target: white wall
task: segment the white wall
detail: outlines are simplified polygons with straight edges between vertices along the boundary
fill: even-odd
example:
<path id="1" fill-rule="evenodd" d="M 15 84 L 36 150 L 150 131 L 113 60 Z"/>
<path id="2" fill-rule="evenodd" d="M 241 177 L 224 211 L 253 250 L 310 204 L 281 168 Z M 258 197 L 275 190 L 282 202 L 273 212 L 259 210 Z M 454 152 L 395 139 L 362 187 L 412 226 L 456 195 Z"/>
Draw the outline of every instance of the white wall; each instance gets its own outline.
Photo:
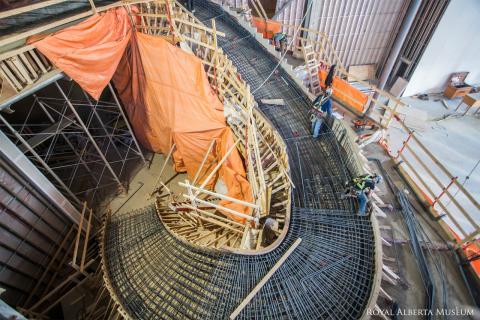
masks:
<path id="1" fill-rule="evenodd" d="M 451 0 L 419 63 L 412 76 L 403 96 L 409 96 L 420 93 L 429 93 L 442 92 L 447 81 L 451 73 L 466 71 L 470 72 L 465 82 L 471 84 L 480 84 L 480 0 Z"/>

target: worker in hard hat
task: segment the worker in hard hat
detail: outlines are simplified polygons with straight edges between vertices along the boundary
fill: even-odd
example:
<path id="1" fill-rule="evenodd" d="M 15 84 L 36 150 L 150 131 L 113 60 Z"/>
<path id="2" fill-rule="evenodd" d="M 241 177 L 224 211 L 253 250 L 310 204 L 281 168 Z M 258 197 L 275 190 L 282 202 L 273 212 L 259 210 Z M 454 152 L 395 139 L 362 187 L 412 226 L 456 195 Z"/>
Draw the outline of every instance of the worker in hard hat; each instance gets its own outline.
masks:
<path id="1" fill-rule="evenodd" d="M 322 125 L 326 115 L 327 120 L 332 114 L 332 101 L 331 103 L 332 88 L 328 88 L 320 94 L 313 102 L 313 107 L 311 113 L 312 113 L 311 117 L 312 127 L 312 135 L 314 139 L 318 139 Z"/>
<path id="2" fill-rule="evenodd" d="M 375 188 L 377 184 L 381 183 L 381 176 L 376 174 L 365 174 L 355 178 L 351 181 L 347 193 L 353 192 L 358 200 L 359 204 L 358 214 L 362 216 L 366 214 L 366 210 L 368 201 L 371 193 Z"/>

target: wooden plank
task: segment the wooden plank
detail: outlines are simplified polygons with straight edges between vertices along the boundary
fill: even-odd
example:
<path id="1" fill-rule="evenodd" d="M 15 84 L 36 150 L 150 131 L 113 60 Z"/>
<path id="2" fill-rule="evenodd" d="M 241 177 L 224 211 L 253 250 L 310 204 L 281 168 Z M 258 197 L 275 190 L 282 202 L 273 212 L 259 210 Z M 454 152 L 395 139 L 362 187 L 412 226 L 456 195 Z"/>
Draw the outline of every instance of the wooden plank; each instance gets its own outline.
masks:
<path id="1" fill-rule="evenodd" d="M 354 81 L 354 79 L 350 76 L 353 75 L 362 80 L 373 80 L 375 77 L 375 65 L 373 64 L 367 64 L 363 65 L 352 65 L 348 67 L 349 76 L 347 78 L 348 81 Z"/>
<path id="2" fill-rule="evenodd" d="M 97 14 L 97 10 L 93 0 L 89 0 L 89 2 L 91 6 L 93 14 Z"/>
<path id="3" fill-rule="evenodd" d="M 249 221 L 257 220 L 255 218 L 255 217 L 239 212 L 223 206 L 210 202 L 205 201 L 201 199 L 194 197 L 191 196 L 187 194 L 182 194 L 183 196 L 184 197 L 190 200 L 195 200 L 193 201 L 197 202 L 210 206 L 214 207 L 222 211 L 224 211 L 245 219 Z"/>
<path id="4" fill-rule="evenodd" d="M 204 189 L 207 184 L 218 170 L 219 170 L 221 166 L 226 160 L 237 146 L 239 142 L 239 140 L 237 140 L 229 149 L 221 160 L 207 177 L 204 181 L 200 187 L 200 189 Z M 196 196 L 198 196 L 199 192 L 197 191 L 195 195 Z"/>
<path id="5" fill-rule="evenodd" d="M 245 307 L 261 289 L 273 275 L 283 264 L 286 260 L 298 246 L 301 243 L 302 239 L 298 238 L 275 264 L 269 271 L 247 296 L 233 312 L 230 316 L 230 319 L 235 319 Z"/>
<path id="6" fill-rule="evenodd" d="M 222 227 L 237 233 L 242 234 L 242 230 L 236 229 L 236 228 L 221 221 L 215 219 L 219 218 L 217 217 L 211 217 L 213 218 L 204 217 L 192 211 L 193 212 L 185 212 L 186 214 L 194 216 L 200 219 Z M 189 205 L 185 205 L 185 206 L 190 208 L 195 211 L 198 211 L 205 214 L 207 211 L 195 208 L 194 207 Z M 196 228 L 196 227 L 197 226 L 193 227 Z"/>
<path id="7" fill-rule="evenodd" d="M 6 82 L 10 85 L 11 89 L 12 90 L 8 90 L 8 88 L 4 91 L 3 91 L 2 95 L 5 96 L 5 95 L 10 96 L 15 94 L 22 90 L 20 89 L 18 89 L 13 81 L 8 76 L 3 69 L 2 64 L 2 62 L 0 62 L 0 79 L 1 77 L 3 81 L 4 80 L 2 84 L 2 89 L 5 89 L 5 82 Z M 2 98 L 1 95 L 0 98 Z"/>
<path id="8" fill-rule="evenodd" d="M 28 59 L 25 53 L 21 53 L 17 56 L 19 56 L 23 63 L 31 74 L 34 80 L 38 79 L 38 74 L 32 65 L 31 60 Z"/>
<path id="9" fill-rule="evenodd" d="M 22 47 L 8 51 L 0 54 L 0 60 L 4 60 L 9 58 L 26 52 L 32 49 L 34 49 L 36 48 L 32 45 L 27 45 Z"/>
<path id="10" fill-rule="evenodd" d="M 27 51 L 29 52 L 31 57 L 33 58 L 35 62 L 41 70 L 43 73 L 47 73 L 48 71 L 46 67 L 44 66 L 43 62 L 42 62 L 37 54 L 34 49 Z"/>
<path id="11" fill-rule="evenodd" d="M 34 305 L 29 309 L 30 311 L 35 309 L 39 307 L 43 303 L 54 294 L 64 287 L 67 284 L 72 281 L 78 276 L 83 273 L 78 270 L 77 269 L 74 273 L 67 278 L 61 283 L 46 295 L 43 297 Z M 90 266 L 94 261 L 93 259 L 86 264 L 86 267 Z"/>
<path id="12" fill-rule="evenodd" d="M 284 106 L 285 105 L 285 101 L 282 99 L 261 99 L 261 103 L 263 104 L 270 105 L 280 105 Z"/>
<path id="13" fill-rule="evenodd" d="M 39 280 L 37 282 L 35 286 L 30 292 L 29 296 L 24 304 L 26 306 L 28 306 L 34 294 L 43 281 L 46 276 L 47 276 L 48 272 L 62 250 L 65 244 L 74 230 L 74 226 L 72 226 L 58 247 L 54 255 L 48 264 Z"/>
<path id="14" fill-rule="evenodd" d="M 259 207 L 258 205 L 227 196 L 219 193 L 214 192 L 204 189 L 196 187 L 187 183 L 179 182 L 179 185 L 184 186 L 182 187 L 190 188 L 197 191 L 210 195 L 214 197 L 217 197 L 221 199 L 226 200 L 240 204 L 249 207 L 258 209 Z"/>
<path id="15" fill-rule="evenodd" d="M 87 228 L 85 237 L 84 242 L 80 267 L 80 272 L 84 272 L 85 266 L 85 262 L 88 245 L 92 221 L 93 211 L 91 208 L 87 224 Z"/>
<path id="16" fill-rule="evenodd" d="M 204 156 L 200 165 L 197 170 L 193 180 L 192 183 L 194 185 L 199 177 L 200 173 L 203 168 L 208 157 L 211 152 L 214 145 L 216 141 L 217 140 L 213 139 L 212 140 Z"/>
<path id="17" fill-rule="evenodd" d="M 5 77 L 8 82 L 17 90 L 17 92 L 22 90 L 23 89 L 23 85 L 18 82 L 17 78 L 10 70 L 6 64 L 2 61 L 0 61 L 0 68 L 2 69 L 2 73 Z"/>
<path id="18" fill-rule="evenodd" d="M 175 142 L 171 147 L 167 156 L 163 164 L 157 179 L 154 185 L 154 189 L 150 195 L 151 197 L 156 190 L 156 189 L 160 181 L 167 164 L 172 155 L 176 145 Z"/>
<path id="19" fill-rule="evenodd" d="M 238 222 L 233 220 L 228 219 L 205 210 L 192 206 L 188 204 L 185 204 L 181 206 L 187 208 L 188 208 L 198 212 L 204 214 L 209 217 L 216 219 L 225 223 L 229 224 L 243 228 L 244 226 L 244 224 Z"/>
<path id="20" fill-rule="evenodd" d="M 76 238 L 75 243 L 74 251 L 72 259 L 72 265 L 76 266 L 76 263 L 79 245 L 82 229 L 83 224 L 84 216 L 87 206 L 87 202 L 86 201 L 83 203 L 83 207 L 81 215 L 78 229 Z"/>

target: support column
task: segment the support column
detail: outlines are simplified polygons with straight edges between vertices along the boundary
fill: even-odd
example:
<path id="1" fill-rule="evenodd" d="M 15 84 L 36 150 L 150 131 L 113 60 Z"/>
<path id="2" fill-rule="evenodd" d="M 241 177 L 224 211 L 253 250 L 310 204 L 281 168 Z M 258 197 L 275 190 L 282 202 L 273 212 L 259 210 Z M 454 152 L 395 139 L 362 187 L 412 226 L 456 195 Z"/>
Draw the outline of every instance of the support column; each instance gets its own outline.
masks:
<path id="1" fill-rule="evenodd" d="M 412 0 L 406 13 L 403 21 L 396 37 L 388 58 L 382 70 L 379 80 L 378 89 L 384 89 L 386 83 L 391 74 L 395 63 L 411 27 L 423 0 Z"/>
<path id="2" fill-rule="evenodd" d="M 390 76 L 396 61 L 407 36 L 410 29 L 421 5 L 422 0 L 412 0 L 406 13 L 394 43 L 389 53 L 388 59 L 386 61 L 379 78 L 379 82 L 377 86 L 380 89 L 384 89 L 387 81 Z M 374 107 L 374 102 L 372 101 L 368 106 L 366 112 L 365 110 L 365 115 L 368 115 Z M 373 100 L 378 100 L 380 93 L 378 91 L 373 95 Z"/>
<path id="3" fill-rule="evenodd" d="M 118 99 L 114 90 L 111 84 L 109 82 L 108 86 L 112 95 L 125 122 L 129 130 L 133 140 L 136 146 L 138 154 L 139 154 L 142 159 L 144 163 L 144 165 L 147 165 L 147 162 L 142 152 L 139 144 L 132 129 L 128 119 L 127 118 Z"/>
<path id="4" fill-rule="evenodd" d="M 59 82 L 55 82 L 55 84 L 64 99 L 82 128 L 87 135 L 90 141 L 96 150 L 106 166 L 114 178 L 114 179 L 118 184 L 122 191 L 126 191 L 119 178 L 113 169 L 98 145 L 92 136 L 85 124 L 76 110 L 58 83 Z"/>

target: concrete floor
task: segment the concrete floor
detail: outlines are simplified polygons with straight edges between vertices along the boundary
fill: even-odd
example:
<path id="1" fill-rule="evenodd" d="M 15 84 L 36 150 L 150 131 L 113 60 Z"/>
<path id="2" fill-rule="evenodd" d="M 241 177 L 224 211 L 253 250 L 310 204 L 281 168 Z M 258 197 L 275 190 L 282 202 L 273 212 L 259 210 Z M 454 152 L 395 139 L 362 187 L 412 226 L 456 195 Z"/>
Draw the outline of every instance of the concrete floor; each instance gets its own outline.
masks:
<path id="1" fill-rule="evenodd" d="M 409 97 L 401 99 L 411 107 L 400 110 L 405 116 L 405 123 L 415 131 L 418 138 L 429 150 L 458 180 L 475 199 L 480 199 L 480 142 L 478 138 L 480 122 L 480 112 L 473 116 L 475 110 L 471 109 L 467 116 L 462 116 L 465 106 L 464 104 L 457 113 L 455 111 L 461 99 L 446 100 L 442 95 L 429 95 L 429 100 L 423 100 L 413 97 Z M 449 190 L 475 221 L 480 221 L 480 211 L 460 191 L 457 195 L 457 187 L 453 185 Z M 450 203 L 448 197 L 444 197 L 440 200 L 445 205 L 461 226 L 468 233 L 474 232 L 475 228 L 463 215 L 460 210 Z M 431 162 L 416 143 L 408 144 L 427 164 L 432 172 L 446 185 L 451 181 L 432 161 Z M 394 126 L 388 130 L 389 145 L 394 154 L 400 149 L 407 134 Z M 428 176 L 426 170 L 418 164 L 416 170 L 422 177 L 436 195 L 440 194 L 442 190 L 434 180 Z M 458 234 L 462 234 L 449 218 L 445 216 L 446 223 Z M 416 160 L 406 150 L 404 154 L 415 165 Z M 480 94 L 472 94 L 480 99 Z M 421 185 L 421 181 L 415 181 Z"/>
<path id="2" fill-rule="evenodd" d="M 417 211 L 417 219 L 420 226 L 430 240 L 431 244 L 425 243 L 431 250 L 424 250 L 435 287 L 435 296 L 434 310 L 443 308 L 452 309 L 458 308 L 472 310 L 475 314 L 480 315 L 464 281 L 454 254 L 449 248 L 453 244 L 445 242 L 446 236 L 441 228 L 421 206 L 395 169 L 393 161 L 388 157 L 380 146 L 376 144 L 370 144 L 364 150 L 366 157 L 379 159 L 389 175 L 399 189 L 407 190 L 410 202 Z M 382 183 L 377 194 L 386 203 L 392 204 L 393 210 L 382 210 L 387 214 L 386 218 L 378 217 L 382 236 L 391 246 L 383 245 L 383 251 L 386 258 L 383 263 L 393 270 L 400 278 L 396 286 L 385 281 L 382 282 L 382 288 L 397 302 L 398 306 L 404 313 L 414 309 L 425 309 L 425 289 L 420 272 L 411 248 L 407 229 L 394 195 L 386 184 Z M 375 162 L 368 162 L 373 172 L 381 172 Z M 400 319 L 410 319 L 413 317 L 399 316 Z M 446 307 L 443 304 L 443 298 L 445 294 Z M 443 319 L 440 315 L 433 319 Z"/>
<path id="3" fill-rule="evenodd" d="M 134 175 L 130 183 L 128 193 L 106 200 L 100 209 L 103 211 L 111 209 L 112 214 L 127 212 L 142 208 L 154 202 L 155 199 L 149 197 L 155 188 L 155 183 L 157 180 L 160 172 L 165 161 L 165 155 L 159 154 L 151 154 L 146 158 L 151 160 L 150 165 L 144 166 Z M 184 181 L 186 178 L 186 174 L 178 174 L 175 178 L 170 179 L 176 175 L 176 173 L 173 169 L 173 165 L 170 159 L 163 172 L 161 180 L 164 182 L 170 180 L 166 185 L 174 193 L 179 193 L 182 189 L 178 184 L 179 181 Z"/>
<path id="4" fill-rule="evenodd" d="M 440 226 L 422 206 L 412 191 L 398 173 L 393 161 L 379 144 L 369 144 L 361 152 L 367 158 L 374 158 L 379 160 L 398 189 L 405 190 L 412 205 L 415 210 L 419 225 L 431 242 L 424 250 L 436 290 L 434 309 L 456 309 L 467 310 L 474 313 L 474 317 L 457 317 L 450 315 L 449 319 L 480 319 L 480 311 L 474 297 L 470 293 L 461 272 L 456 253 L 450 249 L 454 244 L 445 241 L 448 237 Z M 386 183 L 382 183 L 376 193 L 385 203 L 393 205 L 393 210 L 382 209 L 388 217 L 378 217 L 382 237 L 389 242 L 391 246 L 382 245 L 384 254 L 387 258 L 383 262 L 401 278 L 395 286 L 382 280 L 382 287 L 393 299 L 403 313 L 398 315 L 398 319 L 408 319 L 423 318 L 404 315 L 411 310 L 420 310 L 425 308 L 425 287 L 414 255 L 410 245 L 408 231 L 395 196 Z M 343 116 L 345 121 L 351 125 L 351 121 L 357 118 L 354 114 L 334 101 L 333 109 Z M 388 308 L 392 305 L 381 296 L 378 301 L 379 308 Z M 381 173 L 376 163 L 371 161 L 367 163 L 373 172 Z M 436 315 L 433 319 L 448 319 L 441 315 Z M 478 277 L 471 285 L 478 288 Z M 442 305 L 444 299 L 447 306 Z"/>

